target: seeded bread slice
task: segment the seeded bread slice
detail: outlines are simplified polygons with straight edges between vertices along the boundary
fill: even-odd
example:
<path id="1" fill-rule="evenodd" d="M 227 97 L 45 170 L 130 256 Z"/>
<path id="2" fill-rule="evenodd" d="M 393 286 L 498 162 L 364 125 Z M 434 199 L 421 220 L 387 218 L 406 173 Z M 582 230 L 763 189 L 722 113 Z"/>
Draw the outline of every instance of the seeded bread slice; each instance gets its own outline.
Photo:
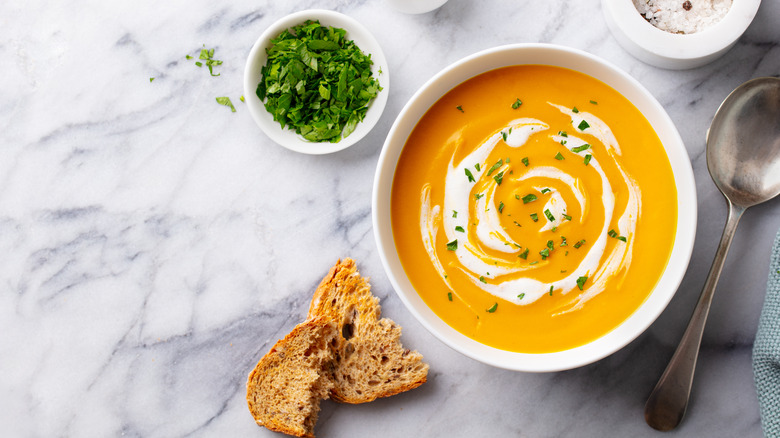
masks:
<path id="1" fill-rule="evenodd" d="M 272 430 L 300 437 L 314 438 L 314 428 L 320 408 L 320 401 L 327 397 L 332 385 L 329 372 L 334 353 L 332 349 L 338 334 L 336 326 L 330 321 L 320 318 L 315 318 L 299 324 L 284 338 L 276 343 L 273 347 L 258 363 L 248 377 L 247 386 L 247 400 L 250 412 L 258 424 Z"/>
<path id="2" fill-rule="evenodd" d="M 421 354 L 404 348 L 400 341 L 401 327 L 387 318 L 380 319 L 381 309 L 378 299 L 371 292 L 368 280 L 359 274 L 354 259 L 345 259 L 334 266 L 320 284 L 314 295 L 308 314 L 309 319 L 323 318 L 335 322 L 338 330 L 334 360 L 330 369 L 333 386 L 330 390 L 332 400 L 348 403 L 362 403 L 389 396 L 418 387 L 427 380 L 428 365 L 423 362 Z"/>

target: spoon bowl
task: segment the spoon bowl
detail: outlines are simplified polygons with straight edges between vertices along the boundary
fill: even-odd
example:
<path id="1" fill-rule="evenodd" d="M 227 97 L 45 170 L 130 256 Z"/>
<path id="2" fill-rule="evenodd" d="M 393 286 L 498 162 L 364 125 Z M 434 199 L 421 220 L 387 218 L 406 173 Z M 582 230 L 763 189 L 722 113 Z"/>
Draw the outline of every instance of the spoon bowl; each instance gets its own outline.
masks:
<path id="1" fill-rule="evenodd" d="M 748 207 L 770 200 L 780 194 L 780 79 L 769 77 L 750 80 L 735 89 L 724 101 L 716 112 L 706 138 L 708 168 L 713 180 L 728 202 L 729 216 L 709 274 L 685 332 L 670 362 L 649 397 L 645 407 L 645 421 L 655 429 L 665 431 L 674 429 L 682 420 L 687 409 L 695 368 L 704 328 L 716 286 L 739 220 Z"/>
<path id="2" fill-rule="evenodd" d="M 766 201 L 780 194 L 780 79 L 769 77 L 750 80 L 732 92 L 722 103 L 713 120 L 707 136 L 707 160 L 709 172 L 720 191 L 735 204 L 747 207 Z"/>

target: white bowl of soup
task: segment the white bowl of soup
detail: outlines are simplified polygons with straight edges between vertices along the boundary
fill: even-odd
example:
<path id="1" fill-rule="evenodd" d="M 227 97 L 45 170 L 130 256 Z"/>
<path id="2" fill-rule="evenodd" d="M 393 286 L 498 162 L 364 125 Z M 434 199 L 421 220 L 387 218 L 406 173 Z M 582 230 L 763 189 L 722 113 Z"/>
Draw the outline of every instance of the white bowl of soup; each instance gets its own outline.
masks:
<path id="1" fill-rule="evenodd" d="M 575 368 L 602 359 L 628 344 L 649 327 L 670 302 L 688 266 L 694 241 L 696 220 L 695 184 L 689 158 L 675 125 L 655 98 L 632 77 L 593 55 L 573 49 L 547 44 L 521 44 L 497 47 L 469 56 L 447 67 L 420 88 L 401 111 L 387 136 L 376 170 L 373 193 L 373 226 L 380 257 L 393 287 L 410 312 L 437 338 L 468 357 L 502 368 L 529 372 L 547 372 Z"/>

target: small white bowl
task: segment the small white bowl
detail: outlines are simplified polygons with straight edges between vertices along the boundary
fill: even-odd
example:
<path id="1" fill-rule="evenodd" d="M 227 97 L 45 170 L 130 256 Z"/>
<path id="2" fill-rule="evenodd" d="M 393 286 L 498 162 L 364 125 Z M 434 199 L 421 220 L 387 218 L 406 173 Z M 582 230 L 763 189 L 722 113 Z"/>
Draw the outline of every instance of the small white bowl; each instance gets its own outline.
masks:
<path id="1" fill-rule="evenodd" d="M 250 51 L 244 73 L 244 96 L 251 115 L 267 136 L 280 145 L 291 150 L 308 154 L 326 154 L 342 150 L 356 143 L 369 133 L 381 116 L 387 100 L 390 76 L 387 62 L 379 44 L 370 32 L 359 22 L 343 14 L 327 10 L 304 10 L 284 17 L 273 24 L 263 32 Z M 307 20 L 318 20 L 322 25 L 345 29 L 347 38 L 353 40 L 363 52 L 370 55 L 373 62 L 372 74 L 379 82 L 382 89 L 369 105 L 365 118 L 350 135 L 336 143 L 324 142 L 311 142 L 306 140 L 292 130 L 282 127 L 265 108 L 263 103 L 255 93 L 261 78 L 261 70 L 267 60 L 266 49 L 271 47 L 271 40 L 277 36 L 284 30 L 305 22 Z"/>
<path id="2" fill-rule="evenodd" d="M 375 176 L 372 200 L 372 216 L 374 232 L 381 261 L 395 290 L 410 312 L 434 335 L 453 349 L 469 357 L 500 368 L 530 372 L 553 372 L 582 366 L 603 358 L 622 348 L 646 330 L 662 312 L 674 295 L 686 271 L 692 252 L 695 234 L 697 209 L 695 183 L 687 151 L 674 124 L 658 101 L 637 81 L 629 75 L 597 57 L 578 50 L 548 44 L 517 44 L 489 49 L 467 57 L 447 67 L 423 85 L 403 108 L 390 130 L 380 155 Z M 481 73 L 502 67 L 526 64 L 538 64 L 556 66 L 578 71 L 606 83 L 634 104 L 654 128 L 665 148 L 671 165 L 678 193 L 678 219 L 673 248 L 667 265 L 660 279 L 643 304 L 621 324 L 612 331 L 585 345 L 564 351 L 540 354 L 525 354 L 498 349 L 478 342 L 455 330 L 434 313 L 415 290 L 402 267 L 396 248 L 391 223 L 391 194 L 396 165 L 409 135 L 419 120 L 434 103 L 455 86 Z"/>
<path id="3" fill-rule="evenodd" d="M 602 7 L 606 22 L 613 35 L 622 47 L 635 57 L 644 62 L 662 68 L 679 70 L 699 67 L 711 62 L 723 55 L 734 45 L 751 23 L 760 5 L 760 0 L 734 0 L 732 6 L 722 20 L 699 32 L 688 34 L 675 34 L 657 28 L 648 22 L 638 11 L 631 0 L 602 0 Z"/>

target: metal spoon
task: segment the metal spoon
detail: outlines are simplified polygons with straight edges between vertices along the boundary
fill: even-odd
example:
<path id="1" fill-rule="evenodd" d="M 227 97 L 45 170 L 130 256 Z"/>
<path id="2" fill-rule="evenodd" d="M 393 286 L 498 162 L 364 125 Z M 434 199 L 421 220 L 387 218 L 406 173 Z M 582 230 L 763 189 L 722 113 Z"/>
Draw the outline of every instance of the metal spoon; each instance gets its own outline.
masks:
<path id="1" fill-rule="evenodd" d="M 674 429 L 682 420 L 686 411 L 703 332 L 717 282 L 738 223 L 742 215 L 747 208 L 769 200 L 780 194 L 780 79 L 767 77 L 750 80 L 736 88 L 723 102 L 713 118 L 706 140 L 708 169 L 713 180 L 728 202 L 729 210 L 728 219 L 702 292 L 686 330 L 672 358 L 648 399 L 645 408 L 645 421 L 655 429 L 665 431 Z"/>

